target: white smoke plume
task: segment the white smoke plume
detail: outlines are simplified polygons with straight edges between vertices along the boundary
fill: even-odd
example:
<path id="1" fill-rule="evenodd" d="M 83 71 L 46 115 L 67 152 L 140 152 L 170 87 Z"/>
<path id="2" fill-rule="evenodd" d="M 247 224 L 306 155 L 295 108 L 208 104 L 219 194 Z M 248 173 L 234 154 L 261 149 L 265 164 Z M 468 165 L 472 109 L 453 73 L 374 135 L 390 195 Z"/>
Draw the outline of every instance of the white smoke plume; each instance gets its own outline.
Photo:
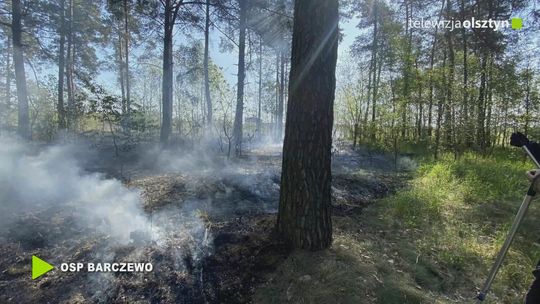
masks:
<path id="1" fill-rule="evenodd" d="M 82 222 L 78 224 L 90 226 L 100 232 L 107 234 L 121 242 L 129 241 L 130 233 L 137 230 L 145 230 L 150 229 L 149 222 L 143 212 L 141 198 L 137 191 L 126 187 L 119 181 L 115 179 L 107 179 L 102 174 L 85 172 L 80 165 L 81 148 L 67 145 L 55 145 L 39 150 L 12 138 L 0 137 L 0 215 L 0 223 L 7 224 L 24 214 L 29 214 L 50 207 L 68 208 L 74 211 L 76 219 Z M 5 229 L 5 225 L 0 224 L 0 228 Z"/>

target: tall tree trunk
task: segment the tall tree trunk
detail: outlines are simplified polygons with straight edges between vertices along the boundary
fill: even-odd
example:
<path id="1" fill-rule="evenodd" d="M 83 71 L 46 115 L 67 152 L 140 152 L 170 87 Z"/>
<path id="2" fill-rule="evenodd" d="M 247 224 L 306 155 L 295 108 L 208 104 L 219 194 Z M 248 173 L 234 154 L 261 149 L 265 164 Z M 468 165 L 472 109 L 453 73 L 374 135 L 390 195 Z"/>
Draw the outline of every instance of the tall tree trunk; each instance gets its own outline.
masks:
<path id="1" fill-rule="evenodd" d="M 11 27 L 12 31 L 13 47 L 13 59 L 15 71 L 18 105 L 18 135 L 27 140 L 31 138 L 29 115 L 29 107 L 25 72 L 22 39 L 21 7 L 21 0 L 12 0 L 12 23 Z"/>
<path id="2" fill-rule="evenodd" d="M 263 48 L 262 37 L 259 37 L 259 66 L 258 93 L 258 101 L 257 122 L 257 133 L 259 137 L 261 134 L 261 122 L 262 124 L 261 117 L 262 94 L 262 79 L 263 75 L 262 74 Z"/>
<path id="3" fill-rule="evenodd" d="M 129 61 L 129 38 L 130 38 L 128 21 L 129 15 L 129 8 L 127 0 L 123 0 L 124 20 L 124 43 L 125 43 L 124 47 L 125 67 L 124 65 L 125 71 L 126 97 L 126 126 L 128 131 L 131 127 L 130 124 L 131 100 L 130 96 L 131 96 L 130 82 Z"/>
<path id="4" fill-rule="evenodd" d="M 449 64 L 447 73 L 445 73 L 446 77 L 446 88 L 445 117 L 445 140 L 447 147 L 452 148 L 454 144 L 453 142 L 452 127 L 453 123 L 452 110 L 453 106 L 452 97 L 454 76 L 455 60 L 453 42 L 451 34 L 449 30 L 446 30 L 446 36 L 447 48 Z M 447 20 L 451 20 L 451 1 L 447 0 L 446 15 Z"/>
<path id="5" fill-rule="evenodd" d="M 439 155 L 440 145 L 441 130 L 442 120 L 445 108 L 444 103 L 444 99 L 446 96 L 445 94 L 444 97 L 440 97 L 438 102 L 437 109 L 436 127 L 435 132 L 435 140 L 434 155 L 434 159 L 438 159 Z M 446 69 L 446 67 L 447 52 L 445 48 L 444 52 L 443 63 L 442 67 Z M 448 85 L 445 83 L 443 83 L 443 85 Z M 446 76 L 445 79 L 446 81 Z"/>
<path id="6" fill-rule="evenodd" d="M 67 126 L 70 130 L 74 125 L 75 107 L 74 93 L 73 72 L 74 57 L 73 34 L 73 26 L 74 0 L 69 0 L 68 26 L 67 42 L 66 65 L 66 86 L 68 95 L 67 120 Z"/>
<path id="7" fill-rule="evenodd" d="M 433 38 L 433 42 L 430 53 L 430 59 L 429 78 L 428 83 L 429 81 L 429 86 L 428 109 L 428 136 L 431 137 L 432 135 L 432 112 L 433 104 L 434 88 L 433 73 L 435 54 L 436 47 L 437 43 L 438 27 L 436 27 Z M 439 13 L 437 23 L 441 20 L 445 5 L 445 1 L 443 0 Z"/>
<path id="8" fill-rule="evenodd" d="M 503 130 L 502 147 L 504 148 L 507 142 L 507 130 L 509 115 L 509 102 L 507 97 L 505 95 L 504 103 L 503 107 L 504 107 L 503 113 L 504 112 L 503 126 Z"/>
<path id="9" fill-rule="evenodd" d="M 283 133 L 283 119 L 284 103 L 285 81 L 285 58 L 284 51 L 280 49 L 279 53 L 280 67 L 280 71 L 279 94 L 279 99 L 277 113 L 277 130 L 276 139 L 279 143 L 282 139 Z"/>
<path id="10" fill-rule="evenodd" d="M 531 88 L 530 87 L 531 76 L 529 66 L 527 66 L 526 73 L 525 81 L 526 86 L 525 91 L 525 109 L 524 130 L 524 135 L 528 135 L 530 119 L 530 112 L 531 108 L 530 95 Z"/>
<path id="11" fill-rule="evenodd" d="M 332 239 L 331 208 L 331 155 L 334 99 L 335 95 L 335 70 L 337 58 L 338 32 L 338 0 L 295 0 L 289 94 L 283 154 L 280 199 L 277 226 L 283 237 L 295 247 L 314 250 L 330 247 Z"/>
<path id="12" fill-rule="evenodd" d="M 162 145 L 168 145 L 172 131 L 173 82 L 173 60 L 172 56 L 173 44 L 172 37 L 173 39 L 173 26 L 174 22 L 173 17 L 173 6 L 170 0 L 165 0 L 164 30 L 163 66 L 162 93 L 162 122 L 160 136 L 160 141 Z"/>
<path id="13" fill-rule="evenodd" d="M 126 113 L 127 109 L 126 104 L 126 93 L 125 86 L 124 67 L 123 52 L 122 33 L 121 35 L 119 31 L 118 37 L 118 41 L 116 55 L 117 62 L 118 68 L 118 74 L 120 85 L 122 102 L 121 107 L 122 105 L 122 113 Z"/>
<path id="14" fill-rule="evenodd" d="M 492 80 L 493 74 L 493 54 L 490 54 L 490 57 L 488 71 L 486 98 L 486 108 L 487 112 L 486 123 L 486 131 L 485 135 L 486 141 L 486 148 L 490 148 L 492 144 L 491 139 L 492 117 L 493 95 L 493 78 Z"/>
<path id="15" fill-rule="evenodd" d="M 60 24 L 59 31 L 59 42 L 58 65 L 58 81 L 57 90 L 58 94 L 57 101 L 58 123 L 60 129 L 66 129 L 66 119 L 64 105 L 64 90 L 65 68 L 65 4 L 65 0 L 61 0 Z"/>
<path id="16" fill-rule="evenodd" d="M 211 97 L 210 93 L 209 72 L 209 42 L 210 20 L 210 0 L 206 0 L 206 14 L 204 36 L 205 40 L 204 45 L 204 76 L 205 94 L 205 98 L 207 109 L 207 118 L 206 122 L 209 130 L 211 130 L 212 123 L 213 117 L 212 118 L 213 113 Z"/>
<path id="17" fill-rule="evenodd" d="M 486 142 L 485 133 L 485 104 L 487 68 L 488 54 L 488 50 L 483 50 L 482 54 L 481 63 L 481 71 L 479 91 L 478 99 L 477 104 L 477 128 L 476 132 L 477 144 L 481 152 L 485 152 L 485 146 Z"/>
<path id="18" fill-rule="evenodd" d="M 479 147 L 481 152 L 485 154 L 486 152 L 487 139 L 486 134 L 486 113 L 487 93 L 486 86 L 487 88 L 488 68 L 488 62 L 491 57 L 491 53 L 490 49 L 486 46 L 481 46 L 481 52 L 482 56 L 481 61 L 481 71 L 479 93 L 477 105 L 477 143 Z M 488 13 L 487 19 L 491 19 L 493 14 L 493 1 L 487 1 Z"/>
<path id="19" fill-rule="evenodd" d="M 362 139 L 367 139 L 368 131 L 367 133 L 368 125 L 369 111 L 370 109 L 371 93 L 373 89 L 372 77 L 372 73 L 375 73 L 374 68 L 373 55 L 374 57 L 373 50 L 372 53 L 369 67 L 368 72 L 367 98 L 363 121 L 362 122 L 362 127 L 363 131 L 361 135 Z"/>
<path id="20" fill-rule="evenodd" d="M 407 135 L 407 115 L 408 105 L 410 101 L 410 82 L 411 78 L 410 75 L 411 67 L 412 45 L 412 30 L 409 26 L 408 20 L 412 14 L 412 4 L 409 0 L 405 0 L 406 18 L 405 22 L 406 24 L 405 28 L 407 40 L 406 50 L 405 57 L 405 67 L 403 80 L 404 82 L 404 99 L 401 111 L 402 120 L 402 124 L 401 135 L 404 139 Z"/>
<path id="21" fill-rule="evenodd" d="M 375 121 L 376 113 L 376 106 L 378 94 L 378 86 L 379 86 L 383 60 L 382 55 L 379 59 L 379 62 L 377 66 L 377 70 L 376 77 L 374 80 L 373 93 L 372 104 L 372 108 L 371 129 L 371 140 L 374 141 L 376 140 L 376 125 Z"/>
<path id="22" fill-rule="evenodd" d="M 463 48 L 463 121 L 465 146 L 470 147 L 472 143 L 472 134 L 471 125 L 469 120 L 468 89 L 468 70 L 467 47 L 467 34 L 464 26 L 462 30 Z M 465 0 L 461 0 L 461 18 L 463 22 L 466 18 L 465 5 Z"/>
<path id="23" fill-rule="evenodd" d="M 247 8 L 247 0 L 239 0 L 240 10 L 240 21 L 239 46 L 238 69 L 237 97 L 236 110 L 233 131 L 235 151 L 235 155 L 239 156 L 242 150 L 243 130 L 243 113 L 244 107 L 243 103 L 244 95 L 245 67 L 245 50 L 246 30 Z"/>
<path id="24" fill-rule="evenodd" d="M 419 139 L 423 139 L 423 119 L 424 103 L 422 99 L 423 84 L 423 80 L 420 76 L 420 72 L 418 68 L 418 59 L 416 59 L 415 67 L 416 69 L 416 75 L 418 76 L 417 80 L 418 84 L 418 113 L 417 130 L 417 134 Z"/>
<path id="25" fill-rule="evenodd" d="M 275 79 L 275 102 L 273 114 L 273 121 L 274 119 L 273 126 L 273 133 L 274 139 L 275 139 L 277 132 L 277 116 L 279 100 L 279 84 L 280 80 L 279 76 L 280 68 L 280 61 L 279 52 L 276 52 L 276 57 L 275 66 L 276 70 Z"/>
<path id="26" fill-rule="evenodd" d="M 5 89 L 6 107 L 6 111 L 9 111 L 11 107 L 11 87 L 12 81 L 11 66 L 10 57 L 12 56 L 11 41 L 12 38 L 8 36 L 7 39 L 6 54 L 5 52 L 6 58 L 6 76 Z"/>
<path id="27" fill-rule="evenodd" d="M 375 120 L 376 112 L 375 114 L 376 106 L 376 102 L 378 85 L 377 80 L 377 64 L 378 56 L 377 58 L 378 42 L 378 5 L 376 2 L 373 9 L 374 20 L 372 48 L 373 71 L 372 74 L 373 78 L 372 83 L 372 106 L 371 129 L 371 137 L 373 141 L 375 138 Z"/>

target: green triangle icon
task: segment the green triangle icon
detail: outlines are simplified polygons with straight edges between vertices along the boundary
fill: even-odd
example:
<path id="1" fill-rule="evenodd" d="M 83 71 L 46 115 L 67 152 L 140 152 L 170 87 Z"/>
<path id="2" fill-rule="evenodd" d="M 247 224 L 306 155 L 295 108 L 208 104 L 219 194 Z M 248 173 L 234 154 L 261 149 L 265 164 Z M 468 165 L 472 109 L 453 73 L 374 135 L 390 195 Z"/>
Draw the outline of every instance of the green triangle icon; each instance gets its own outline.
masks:
<path id="1" fill-rule="evenodd" d="M 50 264 L 36 256 L 32 255 L 32 279 L 35 279 L 39 277 L 48 272 L 54 268 L 54 266 Z"/>

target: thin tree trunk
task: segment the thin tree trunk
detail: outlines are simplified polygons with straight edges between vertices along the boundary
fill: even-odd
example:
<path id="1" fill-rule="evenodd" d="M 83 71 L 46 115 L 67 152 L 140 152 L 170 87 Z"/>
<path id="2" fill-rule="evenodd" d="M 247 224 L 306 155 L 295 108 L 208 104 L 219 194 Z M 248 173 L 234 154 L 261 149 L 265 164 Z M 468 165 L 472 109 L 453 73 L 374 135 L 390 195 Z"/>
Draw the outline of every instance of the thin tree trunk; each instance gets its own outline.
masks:
<path id="1" fill-rule="evenodd" d="M 331 208 L 331 156 L 334 96 L 335 90 L 335 70 L 337 58 L 338 32 L 338 0 L 296 0 L 295 4 L 288 106 L 283 154 L 280 200 L 277 226 L 278 230 L 288 242 L 297 248 L 316 250 L 327 248 L 331 245 L 332 237 Z"/>
<path id="2" fill-rule="evenodd" d="M 73 59 L 74 55 L 73 38 L 73 14 L 74 10 L 73 8 L 74 2 L 71 0 L 69 2 L 68 26 L 67 43 L 66 66 L 66 81 L 68 97 L 67 115 L 67 126 L 69 129 L 73 128 L 74 123 L 75 107 L 74 95 L 73 76 Z"/>
<path id="3" fill-rule="evenodd" d="M 11 107 L 11 85 L 12 81 L 11 68 L 11 64 L 10 60 L 12 55 L 11 41 L 11 37 L 8 36 L 7 39 L 6 54 L 5 52 L 6 58 L 6 76 L 5 91 L 6 105 L 6 109 L 8 112 Z"/>
<path id="4" fill-rule="evenodd" d="M 125 113 L 127 112 L 126 101 L 126 94 L 125 83 L 124 70 L 123 49 L 122 36 L 119 32 L 118 37 L 118 42 L 116 55 L 118 68 L 118 73 L 120 85 L 122 102 L 122 112 Z"/>
<path id="5" fill-rule="evenodd" d="M 243 135 L 243 112 L 244 104 L 243 106 L 244 92 L 245 70 L 245 49 L 246 31 L 247 9 L 247 0 L 239 0 L 240 8 L 240 21 L 239 46 L 238 69 L 237 97 L 236 110 L 233 132 L 235 149 L 235 155 L 237 156 L 241 155 Z"/>
<path id="6" fill-rule="evenodd" d="M 275 66 L 276 70 L 275 79 L 275 103 L 273 111 L 273 120 L 274 118 L 273 127 L 273 134 L 274 140 L 275 140 L 277 132 L 277 117 L 278 113 L 279 95 L 279 83 L 280 83 L 279 79 L 280 65 L 279 54 L 280 53 L 276 52 L 276 57 Z"/>
<path id="7" fill-rule="evenodd" d="M 491 57 L 490 49 L 485 46 L 481 50 L 482 57 L 481 60 L 481 71 L 479 93 L 478 101 L 477 106 L 477 143 L 479 146 L 481 152 L 485 154 L 487 141 L 486 134 L 486 99 L 487 92 L 486 88 L 487 84 L 487 76 L 488 72 L 487 67 L 488 62 Z M 492 1 L 488 1 L 488 19 L 491 19 L 493 12 L 493 5 Z"/>
<path id="8" fill-rule="evenodd" d="M 207 108 L 207 118 L 206 123 L 207 121 L 208 130 L 211 130 L 212 126 L 213 114 L 212 104 L 210 92 L 209 73 L 209 42 L 210 20 L 210 0 L 206 0 L 206 12 L 204 36 L 205 40 L 204 45 L 204 77 L 205 93 L 205 97 Z"/>
<path id="9" fill-rule="evenodd" d="M 259 69 L 258 90 L 258 101 L 257 122 L 257 131 L 259 137 L 261 134 L 261 116 L 262 94 L 262 60 L 263 50 L 262 37 L 259 37 Z"/>
<path id="10" fill-rule="evenodd" d="M 452 129 L 453 119 L 451 110 L 453 106 L 452 97 L 454 76 L 455 58 L 454 54 L 453 43 L 451 34 L 449 30 L 446 30 L 446 36 L 447 48 L 449 64 L 448 69 L 448 73 L 449 74 L 445 73 L 446 77 L 446 88 L 445 117 L 445 124 L 444 128 L 445 134 L 445 140 L 447 147 L 452 148 L 454 144 L 452 138 L 453 140 Z M 447 0 L 446 12 L 446 16 L 447 20 L 451 20 L 451 1 Z"/>
<path id="11" fill-rule="evenodd" d="M 373 40 L 372 44 L 373 48 L 372 50 L 373 70 L 372 74 L 373 78 L 372 83 L 372 106 L 371 129 L 371 137 L 373 141 L 375 138 L 375 120 L 376 112 L 375 114 L 376 106 L 376 102 L 378 85 L 377 80 L 377 64 L 378 56 L 377 58 L 378 40 L 378 4 L 375 4 L 373 11 L 374 17 Z"/>
<path id="12" fill-rule="evenodd" d="M 487 112 L 486 123 L 486 130 L 485 134 L 486 142 L 486 148 L 491 147 L 491 129 L 492 111 L 493 99 L 492 101 L 493 84 L 492 80 L 493 74 L 493 54 L 490 54 L 489 64 L 488 71 L 486 97 L 486 108 Z"/>
<path id="13" fill-rule="evenodd" d="M 173 61 L 172 57 L 173 43 L 172 39 L 173 33 L 173 26 L 174 22 L 172 14 L 173 14 L 173 6 L 170 0 L 165 0 L 164 18 L 163 63 L 162 95 L 162 122 L 160 136 L 160 141 L 162 145 L 168 145 L 172 131 L 172 117 L 173 95 Z"/>
<path id="14" fill-rule="evenodd" d="M 436 27 L 435 32 L 433 38 L 433 43 L 431 49 L 430 56 L 429 81 L 428 79 L 429 85 L 428 111 L 428 136 L 431 137 L 432 135 L 432 115 L 433 101 L 434 89 L 433 72 L 435 55 L 435 51 L 437 43 L 438 27 Z M 443 0 L 439 13 L 437 23 L 441 20 L 445 5 L 445 1 Z"/>
<path id="15" fill-rule="evenodd" d="M 12 0 L 12 28 L 13 50 L 13 59 L 15 71 L 18 105 L 18 135 L 27 140 L 31 138 L 29 115 L 29 108 L 27 90 L 25 71 L 24 62 L 24 58 L 22 42 L 21 4 L 20 0 Z"/>
<path id="16" fill-rule="evenodd" d="M 409 0 L 405 0 L 406 18 L 406 24 L 405 28 L 407 39 L 407 43 L 405 63 L 404 80 L 404 99 L 401 111 L 402 119 L 402 124 L 401 135 L 404 139 L 407 135 L 407 113 L 408 105 L 410 101 L 410 73 L 411 67 L 412 45 L 412 30 L 409 26 L 408 20 L 412 14 L 412 4 Z"/>
<path id="17" fill-rule="evenodd" d="M 443 98 L 439 98 L 437 109 L 436 129 L 435 132 L 435 144 L 434 155 L 434 159 L 438 159 L 439 155 L 440 143 L 440 137 L 442 121 L 444 110 L 445 109 L 444 104 L 444 96 Z M 446 64 L 447 54 L 446 50 L 444 51 L 443 64 L 443 68 L 446 68 Z M 445 82 L 444 85 L 448 85 Z"/>
<path id="18" fill-rule="evenodd" d="M 526 136 L 528 135 L 530 119 L 530 110 L 531 106 L 530 99 L 530 84 L 531 76 L 530 71 L 528 66 L 527 65 L 526 73 L 525 82 L 526 80 L 525 99 L 525 110 L 524 129 L 524 133 Z"/>
<path id="19" fill-rule="evenodd" d="M 418 86 L 418 117 L 417 128 L 418 138 L 421 139 L 423 138 L 423 111 L 424 103 L 422 99 L 423 83 L 423 79 L 419 77 L 417 78 Z M 418 67 L 418 60 L 416 60 L 416 67 L 417 75 L 420 76 L 419 70 Z"/>
<path id="20" fill-rule="evenodd" d="M 468 71 L 467 48 L 467 34 L 464 26 L 462 30 L 463 48 L 463 110 L 464 138 L 466 147 L 470 147 L 472 140 L 472 134 L 471 126 L 469 120 L 469 115 L 468 111 L 469 107 L 468 102 Z M 461 0 L 461 18 L 463 22 L 466 18 L 465 11 L 465 0 Z"/>
<path id="21" fill-rule="evenodd" d="M 283 120 L 284 102 L 285 80 L 285 58 L 283 50 L 280 50 L 279 56 L 280 60 L 280 72 L 279 95 L 279 99 L 277 113 L 277 130 L 276 139 L 278 142 L 282 140 L 283 132 Z"/>
<path id="22" fill-rule="evenodd" d="M 372 73 L 375 73 L 374 68 L 373 57 L 374 55 L 372 50 L 372 54 L 370 64 L 368 71 L 368 82 L 367 99 L 362 126 L 363 131 L 361 135 L 363 139 L 367 139 L 368 131 L 367 133 L 368 125 L 369 111 L 370 109 L 371 93 L 373 89 L 372 77 Z"/>
<path id="23" fill-rule="evenodd" d="M 373 92 L 372 105 L 372 111 L 371 132 L 371 137 L 372 141 L 376 141 L 376 125 L 375 121 L 376 113 L 376 107 L 378 90 L 378 86 L 379 86 L 382 67 L 382 57 L 381 57 L 377 66 L 377 72 L 376 77 L 374 80 Z"/>
<path id="24" fill-rule="evenodd" d="M 64 105 L 64 90 L 65 68 L 65 4 L 65 0 L 62 0 L 61 3 L 60 21 L 59 34 L 60 39 L 59 42 L 58 65 L 58 81 L 57 90 L 58 94 L 57 101 L 58 123 L 60 129 L 66 129 L 66 121 Z"/>
<path id="25" fill-rule="evenodd" d="M 481 61 L 481 71 L 479 93 L 477 107 L 477 143 L 482 153 L 485 152 L 485 146 L 486 142 L 485 133 L 485 102 L 486 80 L 488 55 L 488 51 L 484 49 Z"/>
<path id="26" fill-rule="evenodd" d="M 126 125 L 128 132 L 130 128 L 131 96 L 130 82 L 129 61 L 129 37 L 130 39 L 128 22 L 129 14 L 129 8 L 127 0 L 123 0 L 124 18 L 124 44 L 125 70 L 126 97 Z"/>

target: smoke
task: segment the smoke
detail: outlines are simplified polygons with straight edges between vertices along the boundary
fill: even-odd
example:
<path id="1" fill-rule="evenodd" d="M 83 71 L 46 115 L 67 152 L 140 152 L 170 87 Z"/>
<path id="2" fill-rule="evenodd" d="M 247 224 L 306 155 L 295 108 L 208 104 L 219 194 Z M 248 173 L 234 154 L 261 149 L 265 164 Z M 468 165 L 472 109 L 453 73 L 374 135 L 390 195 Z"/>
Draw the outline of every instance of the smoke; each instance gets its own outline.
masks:
<path id="1" fill-rule="evenodd" d="M 279 189 L 281 150 L 281 144 L 258 143 L 249 145 L 249 153 L 245 152 L 242 157 L 229 159 L 218 149 L 207 142 L 196 146 L 187 151 L 151 149 L 144 152 L 142 163 L 152 164 L 154 170 L 163 174 L 171 174 L 185 177 L 184 185 L 190 197 L 198 199 L 195 205 L 212 215 L 228 217 L 243 213 L 272 213 L 277 211 L 277 201 L 279 197 Z"/>
<path id="2" fill-rule="evenodd" d="M 116 298 L 138 299 L 149 291 L 164 290 L 164 294 L 156 295 L 167 299 L 176 293 L 165 291 L 172 286 L 180 289 L 203 288 L 205 279 L 204 258 L 214 253 L 214 232 L 218 235 L 225 222 L 242 223 L 242 217 L 276 211 L 279 194 L 279 177 L 280 147 L 251 146 L 248 156 L 230 161 L 216 144 L 194 146 L 188 151 L 155 149 L 153 143 L 142 143 L 116 157 L 111 153 L 110 146 L 77 140 L 77 144 L 59 144 L 45 145 L 23 142 L 13 138 L 0 136 L 0 246 L 10 254 L 5 256 L 29 256 L 36 253 L 55 265 L 66 262 L 151 262 L 154 267 L 154 272 L 117 275 L 109 273 L 73 274 L 51 274 L 48 279 L 69 280 L 67 287 L 62 284 L 52 284 L 42 290 L 44 296 L 53 290 L 61 292 L 59 288 L 86 290 L 81 294 L 92 302 L 114 302 Z M 29 292 L 21 292 L 14 289 L 8 296 L 20 299 L 40 297 Z M 13 286 L 28 286 L 26 276 L 9 277 Z M 120 163 L 125 171 L 115 172 L 113 167 Z M 126 183 L 109 176 L 122 176 Z"/>
<path id="3" fill-rule="evenodd" d="M 25 144 L 12 138 L 0 137 L 0 198 L 2 202 L 0 209 L 0 228 L 5 229 L 17 219 L 24 215 L 40 214 L 43 210 L 50 210 L 46 215 L 52 218 L 39 217 L 43 221 L 51 221 L 57 213 L 71 211 L 78 226 L 82 226 L 110 236 L 120 242 L 128 242 L 133 231 L 150 229 L 149 223 L 142 210 L 142 202 L 138 191 L 126 188 L 121 182 L 115 179 L 107 179 L 102 174 L 85 172 L 80 165 L 81 159 L 85 154 L 82 148 L 68 145 L 56 145 L 41 149 Z"/>

